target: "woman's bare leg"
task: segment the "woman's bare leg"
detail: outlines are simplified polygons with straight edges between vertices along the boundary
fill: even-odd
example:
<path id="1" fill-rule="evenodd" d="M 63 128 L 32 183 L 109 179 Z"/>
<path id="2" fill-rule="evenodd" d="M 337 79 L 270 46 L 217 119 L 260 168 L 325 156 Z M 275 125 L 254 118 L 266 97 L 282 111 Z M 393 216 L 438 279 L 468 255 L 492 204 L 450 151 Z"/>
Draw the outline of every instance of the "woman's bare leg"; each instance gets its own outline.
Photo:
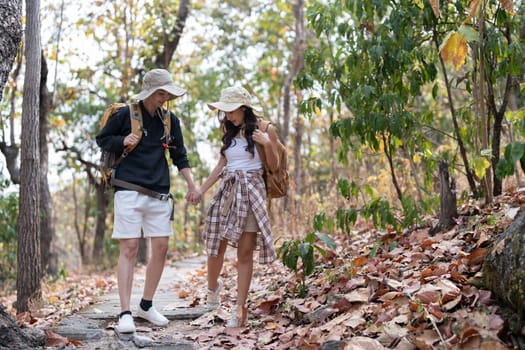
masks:
<path id="1" fill-rule="evenodd" d="M 244 232 L 241 237 L 238 243 L 237 256 L 238 261 L 237 266 L 238 273 L 237 280 L 237 306 L 245 306 L 247 299 L 253 273 L 253 254 L 255 247 L 257 234 L 254 232 Z"/>

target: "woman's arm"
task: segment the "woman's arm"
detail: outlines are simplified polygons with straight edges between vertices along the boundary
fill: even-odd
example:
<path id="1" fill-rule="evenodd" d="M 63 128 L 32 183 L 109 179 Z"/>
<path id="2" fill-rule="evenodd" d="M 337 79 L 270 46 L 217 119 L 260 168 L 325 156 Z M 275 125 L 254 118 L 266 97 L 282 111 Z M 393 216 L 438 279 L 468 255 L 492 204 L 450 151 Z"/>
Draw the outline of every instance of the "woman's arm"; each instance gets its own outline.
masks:
<path id="1" fill-rule="evenodd" d="M 220 175 L 227 162 L 225 157 L 221 155 L 219 160 L 217 164 L 211 172 L 206 181 L 202 184 L 198 190 L 199 191 L 201 196 L 212 186 L 214 185 L 219 178 Z"/>

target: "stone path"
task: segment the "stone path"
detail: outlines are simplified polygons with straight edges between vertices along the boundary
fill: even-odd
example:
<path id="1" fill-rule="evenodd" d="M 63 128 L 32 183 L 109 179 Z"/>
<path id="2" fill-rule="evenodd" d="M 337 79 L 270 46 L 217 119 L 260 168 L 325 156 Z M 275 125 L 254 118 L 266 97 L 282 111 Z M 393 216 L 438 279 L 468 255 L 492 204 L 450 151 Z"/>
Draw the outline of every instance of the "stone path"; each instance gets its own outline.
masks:
<path id="1" fill-rule="evenodd" d="M 186 350 L 195 349 L 195 345 L 190 342 L 175 339 L 169 335 L 169 327 L 181 322 L 187 323 L 203 315 L 210 310 L 203 307 L 187 307 L 188 302 L 179 298 L 174 286 L 180 282 L 188 281 L 188 274 L 205 267 L 205 257 L 201 256 L 172 263 L 166 265 L 154 301 L 154 306 L 171 321 L 167 328 L 154 328 L 146 321 L 135 318 L 137 329 L 136 334 L 117 334 L 114 329 L 118 315 L 120 311 L 118 292 L 116 288 L 111 292 L 100 297 L 98 302 L 74 315 L 65 318 L 52 330 L 68 339 L 80 342 L 74 349 L 138 349 Z M 136 312 L 142 293 L 144 280 L 143 269 L 135 272 L 131 301 L 132 312 Z"/>

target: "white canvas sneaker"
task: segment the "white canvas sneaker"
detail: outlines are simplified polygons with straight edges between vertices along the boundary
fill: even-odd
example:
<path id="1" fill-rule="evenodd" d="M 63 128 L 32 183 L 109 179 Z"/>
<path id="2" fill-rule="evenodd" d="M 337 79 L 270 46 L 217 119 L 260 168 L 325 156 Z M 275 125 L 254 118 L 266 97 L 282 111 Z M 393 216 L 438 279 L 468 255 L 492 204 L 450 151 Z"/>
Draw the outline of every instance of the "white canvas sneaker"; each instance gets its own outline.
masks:
<path id="1" fill-rule="evenodd" d="M 136 330 L 134 322 L 132 315 L 128 314 L 119 317 L 117 328 L 116 328 L 119 333 L 134 333 Z"/>
<path id="2" fill-rule="evenodd" d="M 140 317 L 146 320 L 155 325 L 160 326 L 167 326 L 169 322 L 169 320 L 164 316 L 157 311 L 152 305 L 148 311 L 144 311 L 139 305 L 137 313 L 137 317 Z"/>
<path id="3" fill-rule="evenodd" d="M 217 286 L 215 290 L 213 290 L 215 291 L 208 289 L 207 298 L 207 306 L 212 307 L 217 307 L 220 303 L 220 292 L 222 288 L 222 280 L 218 278 L 217 282 Z"/>

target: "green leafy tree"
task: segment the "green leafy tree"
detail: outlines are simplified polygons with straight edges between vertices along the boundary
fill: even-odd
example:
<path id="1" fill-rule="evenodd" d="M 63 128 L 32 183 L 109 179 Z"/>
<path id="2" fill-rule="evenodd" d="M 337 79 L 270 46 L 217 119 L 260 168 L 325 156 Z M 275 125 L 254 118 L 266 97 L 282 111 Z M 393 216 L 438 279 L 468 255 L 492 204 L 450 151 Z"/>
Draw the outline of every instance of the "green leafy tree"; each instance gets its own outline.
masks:
<path id="1" fill-rule="evenodd" d="M 519 43 L 511 40 L 517 32 L 519 21 L 501 7 L 499 2 L 489 0 L 483 8 L 485 16 L 475 17 L 487 25 L 481 38 L 465 16 L 469 9 L 466 2 L 447 3 L 402 1 L 398 2 L 382 2 L 336 1 L 331 3 L 313 2 L 307 12 L 308 23 L 319 40 L 306 53 L 307 72 L 296 80 L 303 88 L 322 92 L 323 97 L 303 101 L 303 109 L 313 114 L 315 109 L 326 105 L 334 107 L 341 117 L 333 122 L 330 129 L 332 135 L 341 141 L 337 157 L 348 165 L 349 154 L 361 160 L 364 151 L 384 155 L 395 194 L 403 209 L 414 207 L 407 204 L 412 187 L 416 189 L 420 204 L 428 201 L 421 194 L 432 194 L 432 175 L 439 159 L 450 160 L 454 169 L 462 165 L 472 193 L 478 193 L 477 179 L 482 179 L 490 162 L 478 161 L 483 158 L 481 114 L 472 114 L 472 103 L 478 101 L 498 104 L 490 99 L 479 99 L 480 85 L 495 92 L 491 95 L 508 96 L 509 90 L 502 82 L 509 81 L 520 71 L 516 53 L 523 53 Z M 465 65 L 456 65 L 453 70 L 440 53 L 452 32 L 461 27 L 461 34 L 475 57 Z M 493 112 L 507 109 L 504 101 L 496 108 L 487 108 L 492 124 L 486 123 L 485 128 L 491 132 L 492 151 L 488 154 L 491 160 L 499 158 L 500 121 Z M 484 69 L 480 68 L 479 56 L 486 58 Z M 479 74 L 480 69 L 490 73 L 484 76 Z M 440 5 L 438 13 L 430 5 Z M 458 59 L 463 64 L 467 57 Z"/>

